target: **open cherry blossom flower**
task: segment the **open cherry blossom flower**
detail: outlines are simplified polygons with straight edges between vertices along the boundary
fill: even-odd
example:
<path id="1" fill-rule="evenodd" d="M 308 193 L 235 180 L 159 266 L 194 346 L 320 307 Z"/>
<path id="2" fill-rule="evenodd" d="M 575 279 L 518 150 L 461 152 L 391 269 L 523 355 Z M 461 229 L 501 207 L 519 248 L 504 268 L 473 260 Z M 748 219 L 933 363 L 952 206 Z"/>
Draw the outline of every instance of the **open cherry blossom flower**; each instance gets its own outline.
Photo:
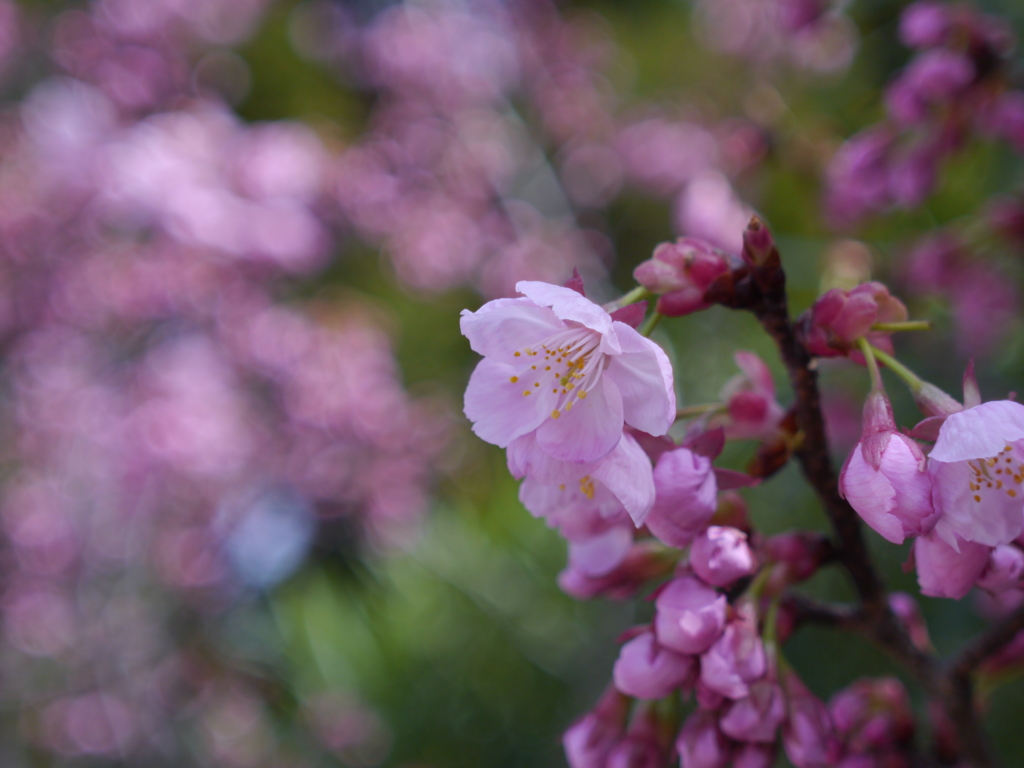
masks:
<path id="1" fill-rule="evenodd" d="M 524 281 L 515 286 L 526 298 L 500 299 L 488 302 L 476 312 L 462 311 L 461 329 L 475 351 L 485 356 L 471 376 L 465 396 L 465 414 L 473 423 L 473 432 L 486 441 L 506 448 L 517 438 L 535 432 L 537 446 L 554 460 L 592 462 L 610 453 L 619 442 L 624 423 L 655 436 L 665 434 L 675 419 L 675 400 L 671 366 L 663 350 L 575 290 L 540 282 Z"/>
<path id="2" fill-rule="evenodd" d="M 942 424 L 935 446 L 929 454 L 928 470 L 932 480 L 932 501 L 939 516 L 934 532 L 956 550 L 960 549 L 955 536 L 990 547 L 1011 542 L 1021 533 L 1024 522 L 1024 405 L 1008 400 L 983 403 L 948 416 Z"/>
<path id="3" fill-rule="evenodd" d="M 520 500 L 534 516 L 546 518 L 550 524 L 561 529 L 569 538 L 573 538 L 571 530 L 589 527 L 593 533 L 601 528 L 598 518 L 610 521 L 616 520 L 624 508 L 637 527 L 643 524 L 655 502 L 655 485 L 651 461 L 632 435 L 624 433 L 611 451 L 599 460 L 588 462 L 572 462 L 553 459 L 540 448 L 535 434 L 531 433 L 518 438 L 509 445 L 507 456 L 510 473 L 517 478 L 526 478 L 520 490 Z"/>

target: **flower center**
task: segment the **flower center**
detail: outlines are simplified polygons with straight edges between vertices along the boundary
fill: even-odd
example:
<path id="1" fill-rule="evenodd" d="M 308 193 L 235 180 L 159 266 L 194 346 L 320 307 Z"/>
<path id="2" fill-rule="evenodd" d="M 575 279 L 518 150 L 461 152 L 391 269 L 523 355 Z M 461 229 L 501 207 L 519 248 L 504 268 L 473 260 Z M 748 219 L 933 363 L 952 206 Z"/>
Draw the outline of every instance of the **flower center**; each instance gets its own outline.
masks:
<path id="1" fill-rule="evenodd" d="M 510 383 L 527 382 L 522 396 L 530 396 L 547 386 L 556 397 L 556 406 L 550 416 L 557 419 L 561 414 L 569 411 L 576 400 L 583 400 L 599 380 L 607 356 L 597 351 L 601 341 L 601 334 L 586 327 L 565 329 L 544 339 L 536 350 L 528 347 L 514 353 L 514 357 L 525 357 L 530 364 L 510 379 Z"/>
<path id="2" fill-rule="evenodd" d="M 994 457 L 972 460 L 968 462 L 972 474 L 969 480 L 969 486 L 975 502 L 980 503 L 985 495 L 996 492 L 1005 493 L 1012 498 L 1020 496 L 1024 491 L 1021 487 L 1024 482 L 1024 463 L 1012 446 L 1008 445 Z"/>

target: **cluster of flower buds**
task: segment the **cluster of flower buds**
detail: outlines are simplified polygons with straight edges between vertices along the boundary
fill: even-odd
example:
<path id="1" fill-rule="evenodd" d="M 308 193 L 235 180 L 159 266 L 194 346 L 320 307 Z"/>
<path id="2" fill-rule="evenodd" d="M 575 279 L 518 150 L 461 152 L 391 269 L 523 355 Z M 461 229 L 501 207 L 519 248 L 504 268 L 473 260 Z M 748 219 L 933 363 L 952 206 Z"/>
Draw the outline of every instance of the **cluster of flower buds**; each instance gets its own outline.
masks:
<path id="1" fill-rule="evenodd" d="M 905 322 L 908 317 L 907 309 L 899 299 L 891 295 L 887 287 L 877 281 L 859 285 L 851 290 L 833 289 L 822 295 L 797 321 L 802 342 L 811 354 L 818 357 L 848 356 L 863 364 L 863 357 L 857 347 L 858 340 L 865 337 L 873 345 L 892 353 L 891 334 L 883 330 L 874 330 L 873 326 L 882 323 Z"/>
<path id="2" fill-rule="evenodd" d="M 613 756 L 635 729 L 623 730 L 631 698 L 637 699 L 634 718 L 646 718 L 658 701 L 674 697 L 692 698 L 696 705 L 680 727 L 673 708 L 665 709 L 659 728 L 645 729 L 659 738 L 650 741 L 646 751 L 654 757 L 642 765 L 667 766 L 676 754 L 687 768 L 720 768 L 731 761 L 737 766 L 768 766 L 773 763 L 780 741 L 792 764 L 800 768 L 834 765 L 842 750 L 826 708 L 777 656 L 774 620 L 760 615 L 759 589 L 752 586 L 732 603 L 728 598 L 758 570 L 757 558 L 746 532 L 734 527 L 711 525 L 692 541 L 687 563 L 680 565 L 675 576 L 655 591 L 655 616 L 650 625 L 631 630 L 613 669 L 614 687 L 593 710 L 565 733 L 564 743 L 571 768 L 609 768 L 620 765 Z M 765 547 L 794 561 L 766 562 L 762 573 L 800 575 L 815 570 L 805 546 Z M 673 752 L 666 749 L 665 735 L 676 732 Z M 762 588 L 771 580 L 761 579 Z"/>
<path id="3" fill-rule="evenodd" d="M 894 206 L 911 207 L 919 204 L 935 189 L 939 166 L 945 158 L 963 146 L 971 132 L 1004 140 L 1019 151 L 1024 151 L 1024 92 L 1009 89 L 1005 63 L 1013 42 L 1004 24 L 969 5 L 920 0 L 904 8 L 899 27 L 902 42 L 918 53 L 890 85 L 886 94 L 887 120 L 852 137 L 836 155 L 828 171 L 826 208 L 837 224 L 851 224 L 869 214 L 882 212 Z"/>
<path id="4" fill-rule="evenodd" d="M 829 710 L 838 735 L 846 747 L 845 759 L 839 764 L 845 768 L 867 768 L 871 766 L 885 766 L 893 768 L 910 768 L 910 753 L 915 732 L 915 720 L 908 695 L 902 683 L 894 678 L 861 679 L 835 694 L 829 702 Z"/>

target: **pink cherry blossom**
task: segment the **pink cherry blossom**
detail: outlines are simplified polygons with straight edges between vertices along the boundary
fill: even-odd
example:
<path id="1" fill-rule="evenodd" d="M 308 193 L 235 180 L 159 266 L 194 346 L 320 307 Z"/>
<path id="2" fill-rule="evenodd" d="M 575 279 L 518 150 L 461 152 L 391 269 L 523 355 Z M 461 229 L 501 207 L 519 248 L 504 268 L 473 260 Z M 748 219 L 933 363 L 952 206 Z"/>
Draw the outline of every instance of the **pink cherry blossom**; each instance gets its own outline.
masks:
<path id="1" fill-rule="evenodd" d="M 566 731 L 562 739 L 567 761 L 571 768 L 602 768 L 609 753 L 622 737 L 625 720 L 628 710 L 628 699 L 613 688 L 609 688 L 595 707 Z"/>
<path id="2" fill-rule="evenodd" d="M 728 381 L 723 388 L 719 397 L 727 406 L 728 418 L 723 421 L 727 438 L 736 440 L 753 439 L 766 440 L 775 436 L 784 413 L 782 406 L 777 402 L 774 382 L 768 366 L 753 352 L 737 351 L 734 356 L 735 362 L 742 372 Z M 714 418 L 710 424 L 718 424 Z"/>
<path id="3" fill-rule="evenodd" d="M 992 592 L 1001 592 L 1019 587 L 1024 576 L 1024 552 L 1018 547 L 1014 545 L 998 545 L 990 554 L 988 562 L 976 585 Z"/>
<path id="4" fill-rule="evenodd" d="M 680 654 L 660 645 L 652 632 L 645 632 L 623 645 L 613 670 L 613 679 L 618 690 L 628 695 L 644 699 L 658 699 L 666 696 L 676 689 L 691 687 L 697 676 L 697 660 L 694 656 Z"/>
<path id="5" fill-rule="evenodd" d="M 836 737 L 834 727 L 828 710 L 822 702 L 810 692 L 793 672 L 788 672 L 784 680 L 788 703 L 788 716 L 782 730 L 782 740 L 786 755 L 795 768 L 822 768 L 833 765 L 839 757 L 841 747 Z"/>
<path id="6" fill-rule="evenodd" d="M 676 748 L 680 756 L 682 768 L 724 768 L 729 759 L 731 750 L 729 742 L 718 728 L 715 714 L 698 709 L 689 716 L 683 726 L 676 744 Z"/>
<path id="7" fill-rule="evenodd" d="M 588 528 L 594 533 L 601 528 L 601 521 L 616 522 L 624 509 L 638 527 L 643 524 L 655 501 L 655 485 L 650 460 L 633 435 L 624 432 L 611 451 L 600 459 L 589 462 L 570 462 L 552 458 L 539 446 L 535 433 L 518 437 L 508 448 L 508 466 L 513 477 L 526 477 L 520 491 L 520 500 L 535 516 L 547 518 L 550 524 L 561 529 L 569 538 L 573 538 L 573 531 Z"/>
<path id="8" fill-rule="evenodd" d="M 707 583 L 715 586 L 724 587 L 731 584 L 741 577 L 751 575 L 755 569 L 754 555 L 748 543 L 746 534 L 735 528 L 719 526 L 710 526 L 693 543 L 690 555 L 690 564 L 696 574 Z"/>
<path id="9" fill-rule="evenodd" d="M 936 530 L 915 540 L 913 553 L 922 594 L 934 597 L 962 598 L 969 592 L 986 567 L 992 548 L 956 537 L 956 548 L 945 541 Z"/>
<path id="10" fill-rule="evenodd" d="M 685 237 L 671 243 L 662 243 L 656 247 L 651 258 L 638 266 L 634 271 L 634 279 L 659 297 L 656 310 L 669 317 L 685 315 L 711 306 L 704 299 L 704 293 L 710 284 L 729 269 L 728 255 L 700 239 Z"/>
<path id="11" fill-rule="evenodd" d="M 675 558 L 666 554 L 662 546 L 650 540 L 634 542 L 620 562 L 609 572 L 599 575 L 584 571 L 581 566 L 587 566 L 590 571 L 596 570 L 591 562 L 577 563 L 570 557 L 569 567 L 559 574 L 558 584 L 565 593 L 580 600 L 590 599 L 599 595 L 612 599 L 625 599 L 631 597 L 650 580 L 663 577 L 673 570 Z"/>
<path id="12" fill-rule="evenodd" d="M 916 442 L 897 431 L 890 404 L 883 391 L 870 393 L 865 403 L 863 436 L 850 454 L 840 476 L 840 491 L 865 522 L 890 542 L 900 544 L 908 536 L 925 533 L 934 526 L 937 516 L 932 504 L 932 481 L 925 469 L 925 455 Z"/>
<path id="13" fill-rule="evenodd" d="M 782 691 L 775 682 L 761 681 L 751 685 L 748 696 L 733 702 L 728 708 L 719 723 L 724 734 L 739 741 L 771 743 L 775 741 L 777 730 L 786 716 L 786 702 Z"/>
<path id="14" fill-rule="evenodd" d="M 1024 522 L 1024 405 L 1008 400 L 983 403 L 948 416 L 941 426 L 935 445 L 929 454 L 928 469 L 933 484 L 932 501 L 939 516 L 934 531 L 955 550 L 958 546 L 956 536 L 991 547 L 1010 542 L 1021 533 Z"/>
<path id="15" fill-rule="evenodd" d="M 804 342 L 810 352 L 817 356 L 826 357 L 852 354 L 855 360 L 863 362 L 859 352 L 854 351 L 854 346 L 858 338 L 866 336 L 874 345 L 891 353 L 893 347 L 888 333 L 869 331 L 873 324 L 883 322 L 898 322 L 907 320 L 907 310 L 901 301 L 890 294 L 887 287 L 877 282 L 868 282 L 848 291 L 833 289 L 821 296 L 801 318 Z"/>
<path id="16" fill-rule="evenodd" d="M 675 401 L 671 364 L 659 347 L 574 290 L 545 283 L 525 281 L 516 285 L 525 298 L 493 300 L 474 313 L 464 309 L 460 326 L 474 350 L 484 356 L 472 375 L 465 396 L 465 411 L 478 437 L 504 448 L 523 435 L 535 434 L 538 448 L 556 460 L 581 462 L 596 461 L 611 452 L 619 442 L 624 423 L 654 435 L 665 434 L 675 419 Z"/>
<path id="17" fill-rule="evenodd" d="M 749 684 L 764 676 L 767 666 L 766 654 L 757 629 L 757 622 L 752 606 L 743 606 L 726 626 L 721 636 L 701 657 L 701 680 L 710 688 L 731 699 L 739 699 L 749 695 Z"/>
<path id="18" fill-rule="evenodd" d="M 656 493 L 654 504 L 650 514 L 646 520 L 646 525 L 655 536 L 668 545 L 678 547 L 688 546 L 695 536 L 707 525 L 716 510 L 717 483 L 710 459 L 694 452 L 685 446 L 665 452 L 659 457 L 653 470 L 653 477 Z"/>
<path id="19" fill-rule="evenodd" d="M 725 623 L 726 607 L 726 598 L 693 577 L 685 576 L 668 583 L 660 592 L 656 600 L 655 630 L 659 643 L 680 653 L 695 654 L 705 652 L 721 635 Z"/>

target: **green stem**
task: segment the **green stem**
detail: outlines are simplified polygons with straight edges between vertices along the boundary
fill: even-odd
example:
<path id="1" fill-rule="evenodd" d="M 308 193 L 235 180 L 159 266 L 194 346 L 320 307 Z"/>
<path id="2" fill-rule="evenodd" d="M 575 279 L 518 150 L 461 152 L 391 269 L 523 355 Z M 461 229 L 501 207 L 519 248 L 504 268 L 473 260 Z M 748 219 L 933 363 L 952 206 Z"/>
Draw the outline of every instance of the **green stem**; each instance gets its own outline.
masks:
<path id="1" fill-rule="evenodd" d="M 618 299 L 605 305 L 605 309 L 610 312 L 628 305 L 653 297 L 652 293 L 642 286 L 638 286 Z"/>
<path id="2" fill-rule="evenodd" d="M 912 331 L 922 331 L 931 329 L 931 325 L 930 321 L 924 320 L 916 321 L 894 322 L 883 322 L 874 324 L 870 327 L 870 331 L 889 332 Z"/>
<path id="3" fill-rule="evenodd" d="M 924 384 L 923 380 L 893 357 L 873 345 L 866 344 L 875 357 L 894 372 L 897 376 L 903 380 L 911 391 L 915 393 L 919 391 Z"/>
<path id="4" fill-rule="evenodd" d="M 664 316 L 660 312 L 655 311 L 647 318 L 638 330 L 641 335 L 648 338 Z"/>
<path id="5" fill-rule="evenodd" d="M 872 347 L 868 342 L 866 337 L 860 337 L 857 341 L 859 347 L 866 361 L 873 390 L 880 392 L 883 388 L 882 380 L 876 359 Z"/>

